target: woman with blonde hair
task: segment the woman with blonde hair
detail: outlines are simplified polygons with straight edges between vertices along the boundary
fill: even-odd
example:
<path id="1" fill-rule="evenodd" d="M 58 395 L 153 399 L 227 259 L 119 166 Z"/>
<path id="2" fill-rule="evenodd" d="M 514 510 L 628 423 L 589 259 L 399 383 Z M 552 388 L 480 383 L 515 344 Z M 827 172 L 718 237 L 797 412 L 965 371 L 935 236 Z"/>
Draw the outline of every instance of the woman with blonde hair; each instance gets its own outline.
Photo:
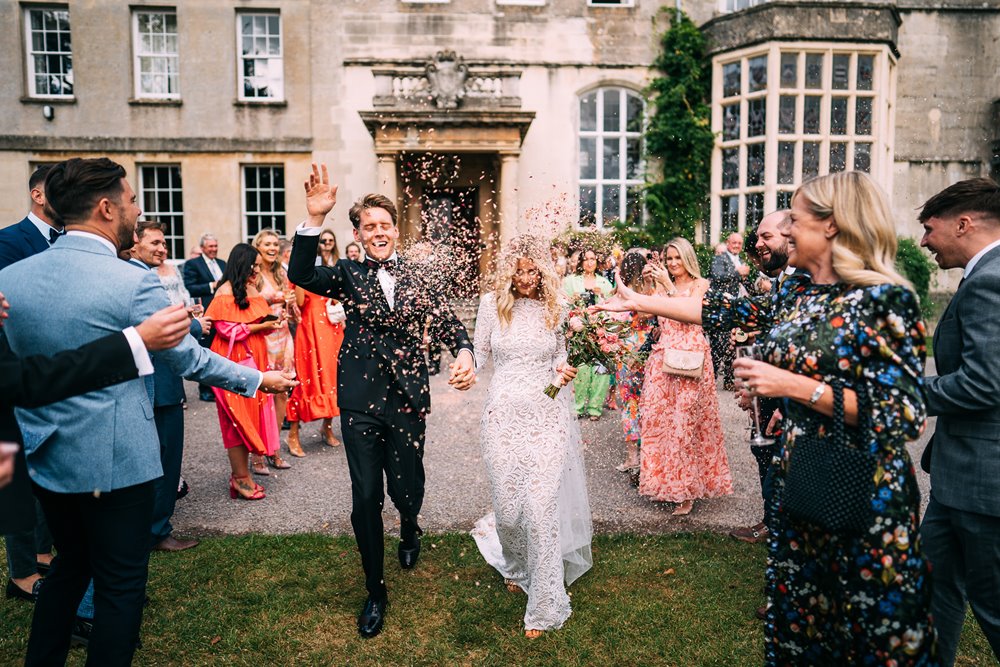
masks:
<path id="1" fill-rule="evenodd" d="M 279 323 L 273 331 L 267 335 L 267 357 L 269 370 L 290 370 L 295 368 L 292 336 L 288 326 L 288 320 L 291 308 L 295 301 L 294 293 L 287 280 L 286 272 L 281 264 L 280 251 L 281 238 L 275 229 L 266 229 L 260 231 L 254 238 L 251 245 L 260 253 L 262 261 L 259 290 L 260 296 L 264 298 L 274 316 L 278 319 Z M 288 397 L 283 394 L 275 394 L 274 399 L 275 411 L 278 423 L 284 422 Z M 255 475 L 269 475 L 264 457 L 254 456 L 252 460 L 252 469 Z M 276 451 L 265 459 L 273 468 L 286 469 L 292 467 L 280 457 L 280 451 Z"/>
<path id="2" fill-rule="evenodd" d="M 343 307 L 338 300 L 314 294 L 296 286 L 293 291 L 302 316 L 296 332 L 294 351 L 296 373 L 300 383 L 293 391 L 287 405 L 286 413 L 290 426 L 287 443 L 291 454 L 298 457 L 305 456 L 300 440 L 300 421 L 307 422 L 322 419 L 322 437 L 325 444 L 332 447 L 340 446 L 340 442 L 333 433 L 332 418 L 341 415 L 337 403 L 337 360 L 344 336 L 344 322 L 346 318 Z M 317 255 L 317 265 L 332 266 L 340 259 L 333 230 L 325 229 L 321 231 Z"/>
<path id="3" fill-rule="evenodd" d="M 660 335 L 646 363 L 639 407 L 642 446 L 640 452 L 639 493 L 654 500 L 675 503 L 674 516 L 688 515 L 696 500 L 733 494 L 732 481 L 725 447 L 709 344 L 700 325 L 660 318 Z M 693 246 L 684 238 L 674 238 L 665 245 L 662 252 L 664 268 L 651 267 L 646 273 L 655 279 L 664 298 L 670 299 L 693 298 L 700 299 L 708 289 L 710 283 L 701 276 Z M 701 354 L 701 374 L 697 378 L 681 375 L 668 365 L 675 351 Z"/>
<path id="4" fill-rule="evenodd" d="M 767 665 L 810 664 L 938 665 L 936 634 L 930 619 L 930 567 L 921 550 L 918 532 L 920 493 L 906 444 L 921 434 L 926 416 L 923 376 L 926 333 L 915 294 L 907 281 L 893 268 L 897 234 L 884 194 L 867 174 L 843 171 L 804 182 L 793 195 L 790 225 L 781 232 L 789 238 L 789 264 L 797 268 L 773 296 L 738 298 L 719 293 L 681 303 L 636 295 L 625 288 L 604 308 L 637 307 L 685 321 L 701 321 L 722 331 L 735 327 L 761 332 L 762 360 L 737 359 L 735 372 L 751 395 L 781 398 L 784 417 L 782 457 L 775 474 L 767 576 L 770 608 L 767 614 L 765 653 Z M 846 452 L 827 470 L 835 475 L 828 480 L 815 474 L 803 479 L 800 466 L 813 470 L 806 455 L 818 449 Z M 856 506 L 851 522 L 807 510 L 808 505 L 835 510 Z"/>
<path id="5" fill-rule="evenodd" d="M 472 533 L 485 560 L 501 573 L 509 590 L 528 594 L 524 623 L 525 635 L 530 638 L 561 627 L 572 613 L 566 587 L 591 567 L 591 518 L 586 489 L 579 429 L 570 412 L 571 389 L 564 387 L 554 400 L 544 390 L 555 378 L 565 386 L 576 376 L 576 369 L 568 365 L 561 325 L 564 318 L 564 300 L 546 243 L 536 237 L 524 235 L 513 238 L 499 259 L 494 289 L 481 297 L 474 340 L 477 368 L 492 358 L 495 368 L 481 418 L 481 447 L 491 489 L 493 511 L 478 521 Z"/>

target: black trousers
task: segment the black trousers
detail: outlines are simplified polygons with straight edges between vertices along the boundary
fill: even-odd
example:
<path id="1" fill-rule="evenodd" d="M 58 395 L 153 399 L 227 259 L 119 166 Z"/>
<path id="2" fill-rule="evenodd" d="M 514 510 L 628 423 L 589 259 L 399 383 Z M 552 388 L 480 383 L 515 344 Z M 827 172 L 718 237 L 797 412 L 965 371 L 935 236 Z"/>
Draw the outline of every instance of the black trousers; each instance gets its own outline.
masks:
<path id="1" fill-rule="evenodd" d="M 172 534 L 172 525 L 170 521 L 175 509 L 183 455 L 184 425 L 184 416 L 183 405 L 177 405 L 154 407 L 154 419 L 160 444 L 160 454 L 163 476 L 155 480 L 155 498 L 151 533 L 153 546 Z"/>
<path id="2" fill-rule="evenodd" d="M 76 610 L 91 578 L 94 582 L 95 618 L 88 649 L 87 665 L 95 667 L 130 666 L 139 637 L 148 571 L 149 547 L 148 538 L 154 498 L 154 480 L 140 484 L 96 495 L 91 493 L 57 494 L 34 484 L 34 491 L 42 507 L 57 549 L 57 555 L 36 603 L 25 665 L 63 665 L 67 657 Z"/>
<path id="3" fill-rule="evenodd" d="M 389 495 L 400 514 L 402 539 L 408 539 L 420 531 L 416 520 L 423 502 L 425 477 L 423 463 L 426 424 L 424 415 L 409 408 L 404 398 L 392 387 L 383 415 L 341 410 L 341 426 L 352 485 L 352 507 L 351 520 L 360 553 L 368 594 L 379 599 L 387 596 L 384 578 L 384 530 L 382 516 L 384 496 L 383 472 L 386 478 Z"/>

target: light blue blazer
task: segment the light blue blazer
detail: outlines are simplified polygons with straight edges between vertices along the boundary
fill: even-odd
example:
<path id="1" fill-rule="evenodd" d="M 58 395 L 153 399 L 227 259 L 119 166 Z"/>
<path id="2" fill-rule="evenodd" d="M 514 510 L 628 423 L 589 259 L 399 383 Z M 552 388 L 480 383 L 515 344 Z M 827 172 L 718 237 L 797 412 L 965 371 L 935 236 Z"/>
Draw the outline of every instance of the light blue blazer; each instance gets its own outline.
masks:
<path id="1" fill-rule="evenodd" d="M 74 348 L 103 336 L 138 324 L 170 302 L 156 274 L 116 258 L 110 249 L 95 239 L 68 234 L 49 250 L 20 261 L 0 271 L 0 290 L 11 304 L 8 318 L 1 329 L 17 356 L 54 353 Z M 153 409 L 143 377 L 39 408 L 15 410 L 22 433 L 29 476 L 42 487 L 58 493 L 85 493 L 114 490 L 146 482 L 162 475 L 159 444 L 153 418 Z M 166 364 L 174 374 L 251 397 L 260 382 L 259 371 L 228 361 L 202 347 L 189 335 L 175 348 L 157 353 L 157 363 Z"/>

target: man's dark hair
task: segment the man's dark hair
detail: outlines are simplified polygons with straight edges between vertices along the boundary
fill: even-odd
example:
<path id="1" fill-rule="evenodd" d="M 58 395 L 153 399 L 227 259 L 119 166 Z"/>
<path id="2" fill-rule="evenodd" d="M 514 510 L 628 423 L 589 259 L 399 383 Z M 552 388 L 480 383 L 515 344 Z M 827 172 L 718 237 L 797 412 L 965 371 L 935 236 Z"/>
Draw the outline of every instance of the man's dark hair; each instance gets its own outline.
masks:
<path id="1" fill-rule="evenodd" d="M 52 168 L 52 165 L 41 165 L 35 169 L 29 178 L 29 191 L 35 189 L 39 183 L 44 183 L 47 175 Z"/>
<path id="2" fill-rule="evenodd" d="M 250 304 L 247 294 L 247 283 L 253 271 L 253 267 L 259 254 L 258 250 L 248 243 L 239 243 L 234 246 L 227 260 L 226 267 L 218 283 L 220 285 L 229 282 L 231 286 L 236 305 L 242 310 L 248 309 Z"/>
<path id="3" fill-rule="evenodd" d="M 758 236 L 755 230 L 748 230 L 743 245 L 743 252 L 755 263 L 759 263 L 760 259 L 756 246 L 758 240 Z"/>
<path id="4" fill-rule="evenodd" d="M 165 234 L 166 229 L 164 224 L 156 220 L 140 220 L 136 226 L 136 234 L 139 239 L 143 238 L 144 234 L 148 231 L 159 231 Z"/>
<path id="5" fill-rule="evenodd" d="M 122 180 L 126 174 L 124 167 L 105 157 L 90 159 L 73 158 L 54 165 L 48 173 L 45 180 L 46 199 L 50 206 L 66 224 L 74 224 L 86 221 L 96 205 L 103 198 L 119 200 L 124 190 Z"/>
<path id="6" fill-rule="evenodd" d="M 396 208 L 392 201 L 387 197 L 383 195 L 375 193 L 370 193 L 365 195 L 353 204 L 348 213 L 350 221 L 355 229 L 358 229 L 360 224 L 360 218 L 362 211 L 374 208 L 381 208 L 385 210 L 389 213 L 394 227 L 397 223 L 397 213 Z"/>
<path id="7" fill-rule="evenodd" d="M 976 178 L 958 182 L 939 192 L 924 203 L 919 215 L 919 221 L 922 223 L 933 217 L 947 217 L 963 213 L 983 213 L 1000 223 L 1000 184 L 988 178 Z"/>

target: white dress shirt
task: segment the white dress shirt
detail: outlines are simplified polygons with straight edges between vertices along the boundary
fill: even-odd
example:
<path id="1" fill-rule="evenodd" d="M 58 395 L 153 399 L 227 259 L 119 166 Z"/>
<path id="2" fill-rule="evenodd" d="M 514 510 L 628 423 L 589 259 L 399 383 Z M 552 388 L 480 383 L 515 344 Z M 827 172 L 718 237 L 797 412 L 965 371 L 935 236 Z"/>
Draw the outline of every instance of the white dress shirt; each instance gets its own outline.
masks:
<path id="1" fill-rule="evenodd" d="M 215 258 L 210 259 L 208 258 L 204 258 L 207 266 L 215 282 L 218 282 L 222 276 L 222 272 Z"/>
<path id="2" fill-rule="evenodd" d="M 964 270 L 963 279 L 968 277 L 976 265 L 984 255 L 994 248 L 1000 245 L 1000 238 L 986 246 L 970 259 Z"/>
<path id="3" fill-rule="evenodd" d="M 38 230 L 46 241 L 51 247 L 50 234 L 51 230 L 56 229 L 40 218 L 31 211 L 29 211 L 27 217 Z M 57 228 L 56 231 L 60 231 Z"/>

